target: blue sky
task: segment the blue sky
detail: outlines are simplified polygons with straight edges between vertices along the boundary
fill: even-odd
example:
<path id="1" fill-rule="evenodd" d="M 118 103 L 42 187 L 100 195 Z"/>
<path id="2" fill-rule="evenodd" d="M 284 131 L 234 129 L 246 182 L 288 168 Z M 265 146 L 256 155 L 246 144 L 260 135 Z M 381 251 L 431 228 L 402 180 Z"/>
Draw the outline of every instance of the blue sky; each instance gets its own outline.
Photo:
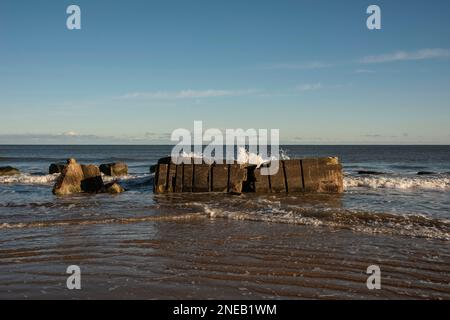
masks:
<path id="1" fill-rule="evenodd" d="M 192 129 L 194 120 L 202 120 L 205 128 L 279 128 L 283 143 L 306 144 L 450 144 L 450 1 L 324 1 L 246 1 L 228 0 L 102 1 L 98 0 L 48 1 L 1 0 L 0 5 L 0 143 L 164 143 L 175 128 Z M 366 8 L 372 4 L 380 5 L 382 15 L 382 30 L 371 31 L 366 28 Z M 75 3 L 81 7 L 82 30 L 69 31 L 66 27 L 66 7 Z"/>

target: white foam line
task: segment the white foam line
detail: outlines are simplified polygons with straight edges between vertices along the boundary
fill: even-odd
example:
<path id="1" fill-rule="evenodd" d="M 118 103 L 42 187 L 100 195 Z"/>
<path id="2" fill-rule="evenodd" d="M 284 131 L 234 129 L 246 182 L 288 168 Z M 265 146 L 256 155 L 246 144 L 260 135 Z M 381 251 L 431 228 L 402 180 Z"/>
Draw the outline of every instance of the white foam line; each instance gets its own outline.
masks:
<path id="1" fill-rule="evenodd" d="M 373 189 L 383 188 L 398 189 L 413 189 L 436 190 L 450 190 L 450 178 L 446 177 L 426 177 L 428 178 L 420 177 L 385 177 L 381 176 L 373 177 L 354 177 L 346 176 L 344 179 L 344 186 L 346 190 L 358 187 L 363 187 Z"/>

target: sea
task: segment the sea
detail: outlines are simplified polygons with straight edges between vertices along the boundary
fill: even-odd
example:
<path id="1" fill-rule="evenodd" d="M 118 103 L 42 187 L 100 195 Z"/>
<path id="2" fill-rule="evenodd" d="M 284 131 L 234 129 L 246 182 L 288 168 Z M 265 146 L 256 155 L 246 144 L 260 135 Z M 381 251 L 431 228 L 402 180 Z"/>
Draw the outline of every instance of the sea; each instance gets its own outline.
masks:
<path id="1" fill-rule="evenodd" d="M 89 145 L 1 145 L 0 150 L 0 166 L 12 166 L 19 169 L 22 174 L 14 176 L 0 176 L 0 299 L 315 299 L 450 299 L 450 146 L 356 146 L 322 146 L 290 145 L 282 146 L 283 152 L 291 158 L 338 156 L 344 167 L 344 193 L 340 195 L 316 194 L 171 194 L 155 195 L 152 190 L 154 177 L 149 168 L 160 158 L 170 154 L 172 145 L 137 146 Z M 48 174 L 49 164 L 62 162 L 71 157 L 84 164 L 98 164 L 122 161 L 129 165 L 129 174 L 117 180 L 127 191 L 121 194 L 84 194 L 56 197 L 50 192 L 57 176 Z M 67 285 L 70 265 L 79 266 L 81 274 L 81 289 L 70 290 Z M 372 289 L 368 286 L 370 266 L 377 266 L 381 272 L 381 289 Z M 113 181 L 112 177 L 104 177 L 104 181 Z"/>

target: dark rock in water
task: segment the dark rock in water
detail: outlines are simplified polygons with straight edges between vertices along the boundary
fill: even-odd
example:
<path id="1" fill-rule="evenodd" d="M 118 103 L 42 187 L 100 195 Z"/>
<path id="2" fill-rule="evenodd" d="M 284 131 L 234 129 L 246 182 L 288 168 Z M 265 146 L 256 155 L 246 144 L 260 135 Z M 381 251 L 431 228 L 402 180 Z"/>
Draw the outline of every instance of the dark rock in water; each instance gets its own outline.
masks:
<path id="1" fill-rule="evenodd" d="M 435 172 L 425 171 L 420 171 L 416 174 L 419 175 L 432 175 L 436 174 Z"/>
<path id="2" fill-rule="evenodd" d="M 357 171 L 357 174 L 359 174 L 364 175 L 362 174 L 371 175 L 381 175 L 385 173 L 381 172 L 367 170 L 361 170 Z"/>
<path id="3" fill-rule="evenodd" d="M 83 179 L 81 182 L 81 188 L 83 192 L 92 193 L 96 193 L 101 192 L 104 186 L 103 179 L 102 181 L 101 173 L 98 167 L 94 165 L 81 165 L 81 166 L 83 173 Z"/>
<path id="4" fill-rule="evenodd" d="M 81 165 L 77 163 L 75 159 L 69 159 L 63 169 L 55 184 L 52 192 L 56 195 L 66 195 L 83 192 L 88 193 L 96 193 L 105 192 L 113 194 L 120 193 L 125 191 L 116 181 L 105 185 L 102 179 L 100 168 L 94 165 Z"/>
<path id="5" fill-rule="evenodd" d="M 111 176 L 124 176 L 128 174 L 128 167 L 125 163 L 121 162 L 117 162 L 119 163 L 101 164 L 100 167 L 100 171 L 106 175 Z"/>
<path id="6" fill-rule="evenodd" d="M 49 166 L 49 174 L 51 174 L 62 173 L 62 172 L 66 166 L 66 164 L 56 164 L 54 163 Z"/>
<path id="7" fill-rule="evenodd" d="M 199 164 L 193 163 L 173 164 L 167 157 L 159 160 L 156 169 L 153 192 L 157 193 L 188 192 L 213 192 L 238 194 L 251 192 L 266 193 L 306 192 L 329 193 L 343 193 L 343 181 L 342 166 L 336 157 L 282 160 L 269 165 L 278 165 L 278 169 L 270 175 L 262 175 L 266 173 L 255 165 L 241 164 L 223 164 L 215 163 L 210 165 L 201 160 Z"/>
<path id="8" fill-rule="evenodd" d="M 152 165 L 151 167 L 150 165 L 150 174 L 157 172 L 156 171 L 156 165 Z"/>
<path id="9" fill-rule="evenodd" d="M 52 192 L 56 195 L 66 195 L 75 193 L 79 193 L 82 191 L 81 186 L 81 182 L 83 181 L 84 177 L 83 171 L 81 165 L 77 163 L 75 159 L 67 159 L 67 166 L 63 170 L 61 174 L 58 178 L 55 184 Z"/>
<path id="10" fill-rule="evenodd" d="M 168 164 L 172 163 L 172 159 L 171 156 L 167 156 L 167 157 L 160 158 L 158 161 L 158 164 Z"/>
<path id="11" fill-rule="evenodd" d="M 0 167 L 0 176 L 6 176 L 19 175 L 20 173 L 21 172 L 17 169 L 10 166 L 5 166 L 7 167 Z"/>
<path id="12" fill-rule="evenodd" d="M 116 194 L 121 193 L 125 191 L 125 189 L 121 187 L 118 183 L 114 182 L 106 184 L 104 190 L 108 193 L 112 194 Z"/>

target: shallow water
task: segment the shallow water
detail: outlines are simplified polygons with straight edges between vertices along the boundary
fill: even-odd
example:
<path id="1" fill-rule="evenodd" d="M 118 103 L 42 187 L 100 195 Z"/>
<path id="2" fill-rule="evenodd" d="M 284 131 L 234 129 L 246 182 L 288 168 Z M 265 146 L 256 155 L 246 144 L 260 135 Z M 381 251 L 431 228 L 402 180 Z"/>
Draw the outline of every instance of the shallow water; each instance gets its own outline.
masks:
<path id="1" fill-rule="evenodd" d="M 149 174 L 149 166 L 170 152 L 170 146 L 0 146 L 0 166 L 12 165 L 19 168 L 24 174 L 13 177 L 0 177 L 0 298 L 7 298 L 255 298 L 450 298 L 450 174 L 450 146 L 284 146 L 289 157 L 339 156 L 344 165 L 345 177 L 345 193 L 341 195 L 244 195 L 238 196 L 205 194 L 153 195 L 151 187 L 153 176 Z M 119 195 L 79 195 L 57 198 L 51 194 L 51 187 L 56 176 L 46 175 L 50 163 L 61 161 L 74 156 L 79 162 L 97 164 L 120 160 L 129 163 L 131 173 L 119 182 L 130 191 Z M 78 264 L 82 270 L 82 291 L 68 291 L 65 286 L 65 270 L 69 264 Z M 365 269 L 372 264 L 379 265 L 382 271 L 382 290 L 367 290 Z M 358 170 L 378 171 L 381 175 L 359 175 Z M 431 171 L 433 175 L 416 175 L 420 171 Z"/>

